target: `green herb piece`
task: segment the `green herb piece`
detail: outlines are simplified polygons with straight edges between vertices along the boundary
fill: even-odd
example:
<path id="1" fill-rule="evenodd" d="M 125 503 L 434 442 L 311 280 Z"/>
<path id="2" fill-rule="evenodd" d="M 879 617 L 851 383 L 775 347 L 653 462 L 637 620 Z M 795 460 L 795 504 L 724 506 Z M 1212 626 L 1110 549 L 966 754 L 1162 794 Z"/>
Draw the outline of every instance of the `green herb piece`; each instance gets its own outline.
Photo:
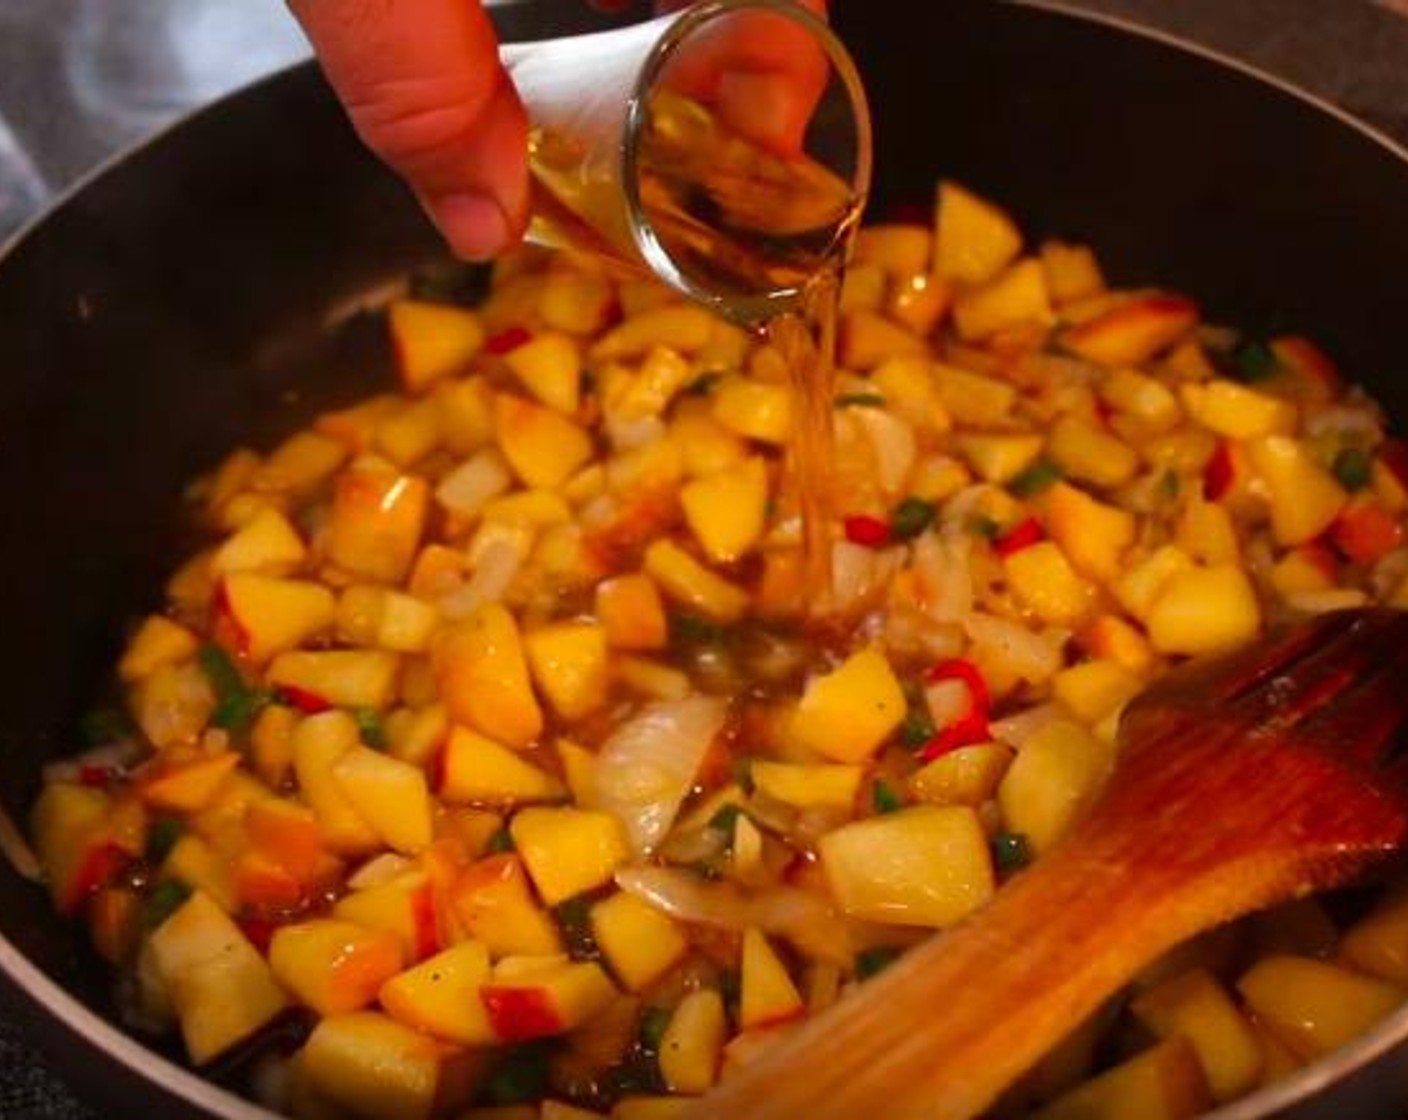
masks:
<path id="1" fill-rule="evenodd" d="M 481 1095 L 486 1103 L 505 1105 L 537 1101 L 547 1095 L 549 1087 L 549 1048 L 546 1044 L 534 1042 L 511 1047 L 505 1054 L 484 1085 Z"/>
<path id="2" fill-rule="evenodd" d="M 146 897 L 141 916 L 141 922 L 144 928 L 150 931 L 156 929 L 181 907 L 192 894 L 191 888 L 184 883 L 173 880 L 166 880 L 157 884 Z"/>
<path id="3" fill-rule="evenodd" d="M 893 540 L 900 541 L 912 540 L 924 532 L 934 521 L 937 511 L 934 503 L 915 497 L 907 497 L 900 502 L 891 513 L 890 535 Z"/>
<path id="4" fill-rule="evenodd" d="M 675 614 L 671 616 L 669 623 L 672 642 L 687 645 L 710 645 L 719 643 L 723 637 L 723 630 L 713 623 L 696 616 Z"/>
<path id="5" fill-rule="evenodd" d="M 1027 837 L 1021 833 L 1000 832 L 990 841 L 995 865 L 1000 872 L 1011 873 L 1023 869 L 1031 862 L 1032 854 Z"/>
<path id="6" fill-rule="evenodd" d="M 882 971 L 898 958 L 899 950 L 893 947 L 877 946 L 863 951 L 856 955 L 854 967 L 855 975 L 858 980 L 868 979 Z"/>
<path id="7" fill-rule="evenodd" d="M 1019 497 L 1030 497 L 1050 487 L 1063 478 L 1063 474 L 1059 467 L 1045 459 L 1037 461 L 1013 478 L 1007 485 L 1010 492 Z"/>
<path id="8" fill-rule="evenodd" d="M 515 844 L 507 827 L 499 827 L 489 838 L 485 846 L 485 855 L 508 853 L 515 851 Z"/>
<path id="9" fill-rule="evenodd" d="M 1366 451 L 1358 448 L 1346 447 L 1337 452 L 1332 465 L 1332 470 L 1337 480 L 1348 490 L 1352 492 L 1364 489 L 1372 481 L 1372 459 Z"/>
<path id="10" fill-rule="evenodd" d="M 834 403 L 836 408 L 855 407 L 864 407 L 883 408 L 886 404 L 886 398 L 878 393 L 868 392 L 845 393 L 837 396 Z"/>
<path id="11" fill-rule="evenodd" d="M 741 807 L 730 804 L 722 807 L 708 820 L 707 827 L 724 833 L 731 837 L 737 820 L 742 813 Z"/>
<path id="12" fill-rule="evenodd" d="M 903 807 L 903 802 L 897 793 L 883 780 L 876 780 L 872 788 L 872 805 L 876 814 L 885 814 L 895 812 Z"/>
<path id="13" fill-rule="evenodd" d="M 1162 497 L 1169 501 L 1176 500 L 1181 490 L 1181 480 L 1176 472 L 1170 469 L 1164 471 L 1159 481 L 1159 491 Z"/>
<path id="14" fill-rule="evenodd" d="M 580 895 L 568 899 L 554 907 L 552 912 L 563 934 L 569 955 L 575 960 L 593 960 L 600 958 L 600 951 L 595 941 L 590 918 L 591 903 L 586 897 Z"/>
<path id="15" fill-rule="evenodd" d="M 146 859 L 153 864 L 161 864 L 185 831 L 185 825 L 180 819 L 169 817 L 159 817 L 152 824 L 148 832 L 145 850 Z"/>
<path id="16" fill-rule="evenodd" d="M 1243 345 L 1235 354 L 1235 361 L 1242 380 L 1251 383 L 1265 380 L 1275 374 L 1279 368 L 1279 363 L 1273 351 L 1264 342 L 1254 341 Z"/>
<path id="17" fill-rule="evenodd" d="M 209 681 L 215 693 L 217 704 L 211 719 L 212 725 L 232 731 L 246 730 L 262 708 L 271 702 L 272 696 L 268 691 L 250 688 L 227 653 L 217 645 L 207 644 L 198 651 L 197 662 Z"/>
<path id="18" fill-rule="evenodd" d="M 900 726 L 899 738 L 902 745 L 911 749 L 916 749 L 928 743 L 937 732 L 931 717 L 921 698 L 918 703 L 912 704 Z"/>
<path id="19" fill-rule="evenodd" d="M 644 1049 L 653 1053 L 658 1053 L 673 1014 L 669 1009 L 661 1007 L 647 1007 L 642 1013 L 639 1028 L 639 1042 Z"/>
<path id="20" fill-rule="evenodd" d="M 130 737 L 134 729 L 131 720 L 122 709 L 114 707 L 104 707 L 89 712 L 81 720 L 79 726 L 80 733 L 88 745 L 94 747 L 104 746 Z"/>
<path id="21" fill-rule="evenodd" d="M 721 378 L 721 374 L 712 372 L 702 374 L 689 383 L 685 388 L 684 393 L 693 396 L 707 396 Z"/>
<path id="22" fill-rule="evenodd" d="M 353 713 L 358 729 L 360 739 L 367 746 L 380 751 L 387 750 L 388 744 L 385 729 L 380 716 L 375 710 L 363 707 L 355 709 Z"/>
<path id="23" fill-rule="evenodd" d="M 997 521 L 984 515 L 975 515 L 968 520 L 968 529 L 974 535 L 993 541 L 1001 535 L 1002 527 Z"/>

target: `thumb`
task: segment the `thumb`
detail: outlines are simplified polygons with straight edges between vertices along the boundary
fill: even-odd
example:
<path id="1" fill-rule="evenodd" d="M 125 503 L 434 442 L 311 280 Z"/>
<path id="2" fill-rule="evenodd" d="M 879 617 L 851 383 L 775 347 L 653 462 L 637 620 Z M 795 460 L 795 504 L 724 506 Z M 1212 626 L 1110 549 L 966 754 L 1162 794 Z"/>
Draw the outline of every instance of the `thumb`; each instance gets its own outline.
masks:
<path id="1" fill-rule="evenodd" d="M 521 234 L 528 216 L 528 177 L 526 161 L 526 116 L 515 89 L 499 61 L 493 28 L 478 0 L 289 0 L 289 5 L 314 46 L 324 71 L 363 141 L 406 180 L 457 256 L 482 260 L 511 245 Z"/>

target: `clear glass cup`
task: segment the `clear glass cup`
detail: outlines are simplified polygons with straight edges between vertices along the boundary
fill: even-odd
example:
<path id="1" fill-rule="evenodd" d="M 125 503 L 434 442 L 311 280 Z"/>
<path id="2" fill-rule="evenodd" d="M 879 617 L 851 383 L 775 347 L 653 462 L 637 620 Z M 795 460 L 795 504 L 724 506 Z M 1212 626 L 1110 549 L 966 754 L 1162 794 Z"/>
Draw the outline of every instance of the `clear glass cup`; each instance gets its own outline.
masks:
<path id="1" fill-rule="evenodd" d="M 648 268 L 675 287 L 739 322 L 757 323 L 795 305 L 808 278 L 836 256 L 864 206 L 871 176 L 871 136 L 867 101 L 852 59 L 825 23 L 791 0 L 711 0 L 673 16 L 611 32 L 504 47 L 502 55 L 528 110 L 535 200 L 529 238 L 541 243 L 582 249 Z"/>

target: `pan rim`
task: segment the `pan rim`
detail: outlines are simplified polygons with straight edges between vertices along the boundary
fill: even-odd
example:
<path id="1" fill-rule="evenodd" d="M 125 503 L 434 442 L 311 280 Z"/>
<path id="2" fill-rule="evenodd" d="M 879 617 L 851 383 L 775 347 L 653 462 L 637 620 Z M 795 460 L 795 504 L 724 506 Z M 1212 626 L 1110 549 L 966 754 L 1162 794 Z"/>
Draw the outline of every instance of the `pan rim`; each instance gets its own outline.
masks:
<path id="1" fill-rule="evenodd" d="M 0 970 L 6 982 L 88 1044 L 117 1060 L 128 1072 L 221 1120 L 280 1120 L 278 1115 L 224 1088 L 148 1047 L 135 1035 L 90 1009 L 36 964 L 0 930 Z M 1367 139 L 1408 169 L 1408 145 L 1330 100 L 1256 64 L 1194 40 L 1121 16 L 1075 8 L 1068 0 L 1004 0 L 1009 6 L 1057 15 L 1148 40 L 1240 74 L 1314 109 Z M 1301 1102 L 1370 1064 L 1408 1037 L 1407 1003 L 1369 1031 L 1269 1088 L 1205 1114 L 1207 1120 L 1256 1120 Z M 10 259 L 57 214 L 105 176 L 204 116 L 223 111 L 229 102 L 317 67 L 311 55 L 229 91 L 216 99 L 177 116 L 138 141 L 107 156 L 54 194 L 27 222 L 0 242 L 0 273 Z"/>

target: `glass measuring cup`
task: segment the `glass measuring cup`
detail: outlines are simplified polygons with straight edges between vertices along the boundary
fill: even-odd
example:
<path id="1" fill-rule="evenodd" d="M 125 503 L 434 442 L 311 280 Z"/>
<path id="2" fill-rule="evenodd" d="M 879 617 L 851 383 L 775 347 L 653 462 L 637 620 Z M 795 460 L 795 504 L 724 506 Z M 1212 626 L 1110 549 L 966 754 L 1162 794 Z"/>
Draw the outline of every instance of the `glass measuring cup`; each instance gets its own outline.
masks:
<path id="1" fill-rule="evenodd" d="M 758 322 L 794 306 L 807 279 L 834 257 L 864 207 L 871 176 L 871 134 L 865 95 L 852 60 L 825 23 L 791 0 L 710 0 L 683 13 L 616 31 L 505 47 L 501 54 L 528 110 L 534 193 L 529 240 L 591 251 L 649 269 L 681 291 L 742 323 Z"/>

